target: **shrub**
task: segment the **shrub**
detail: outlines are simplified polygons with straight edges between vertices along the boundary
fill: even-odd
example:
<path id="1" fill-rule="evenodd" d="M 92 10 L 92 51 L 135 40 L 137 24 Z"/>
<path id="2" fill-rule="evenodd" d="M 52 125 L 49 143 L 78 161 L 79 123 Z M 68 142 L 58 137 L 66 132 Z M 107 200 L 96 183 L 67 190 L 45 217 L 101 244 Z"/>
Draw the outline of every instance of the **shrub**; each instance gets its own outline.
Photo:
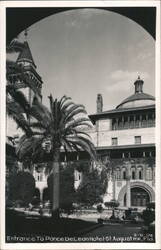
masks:
<path id="1" fill-rule="evenodd" d="M 33 197 L 35 189 L 35 180 L 33 176 L 28 172 L 21 171 L 9 177 L 9 199 L 13 202 L 15 202 L 15 206 L 17 204 L 19 204 L 19 206 L 27 206 L 31 201 Z"/>

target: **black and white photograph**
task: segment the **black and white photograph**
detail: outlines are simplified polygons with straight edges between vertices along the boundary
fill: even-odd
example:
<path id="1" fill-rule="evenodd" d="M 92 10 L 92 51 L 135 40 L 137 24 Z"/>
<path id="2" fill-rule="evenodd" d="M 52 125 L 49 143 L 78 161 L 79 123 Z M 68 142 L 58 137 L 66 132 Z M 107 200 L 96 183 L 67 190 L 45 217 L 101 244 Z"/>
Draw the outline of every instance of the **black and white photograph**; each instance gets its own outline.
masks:
<path id="1" fill-rule="evenodd" d="M 64 250 L 74 243 L 82 249 L 86 249 L 82 243 L 88 243 L 91 247 L 95 244 L 103 249 L 116 249 L 121 242 L 120 249 L 137 249 L 146 249 L 160 249 L 158 234 L 161 227 L 156 225 L 159 221 L 160 202 L 159 198 L 160 186 L 160 159 L 158 147 L 160 143 L 158 127 L 160 127 L 159 107 L 160 95 L 160 83 L 158 39 L 157 29 L 158 25 L 159 1 L 138 1 L 138 5 L 123 4 L 97 5 L 88 4 L 77 5 L 59 4 L 52 6 L 31 5 L 18 3 L 14 5 L 12 1 L 5 7 L 6 33 L 5 63 L 6 69 L 3 86 L 5 95 L 4 112 L 4 145 L 5 151 L 2 183 L 4 184 L 3 220 L 4 249 L 26 249 L 32 242 L 32 246 L 39 244 L 41 249 L 58 249 L 63 242 Z M 52 243 L 57 243 L 54 248 Z"/>

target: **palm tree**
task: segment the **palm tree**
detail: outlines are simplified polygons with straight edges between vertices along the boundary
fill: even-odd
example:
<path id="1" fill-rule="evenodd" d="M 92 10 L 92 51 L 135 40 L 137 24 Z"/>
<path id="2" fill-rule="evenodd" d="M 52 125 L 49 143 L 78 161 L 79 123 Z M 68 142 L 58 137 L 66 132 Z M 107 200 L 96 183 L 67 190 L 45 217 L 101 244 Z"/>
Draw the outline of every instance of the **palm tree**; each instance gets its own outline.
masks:
<path id="1" fill-rule="evenodd" d="M 22 136 L 22 137 L 17 148 L 17 153 L 22 160 L 27 154 L 34 158 L 41 150 L 43 142 L 48 139 L 51 144 L 50 151 L 52 159 L 53 187 L 52 212 L 53 218 L 59 218 L 59 166 L 61 150 L 64 149 L 64 153 L 75 151 L 84 151 L 88 152 L 92 159 L 96 159 L 96 154 L 94 146 L 89 135 L 85 131 L 84 133 L 84 128 L 90 127 L 92 126 L 87 114 L 83 105 L 73 103 L 69 97 L 63 96 L 60 100 L 54 99 L 51 94 L 49 97 L 50 105 L 49 109 L 37 101 L 32 107 L 31 110 L 35 117 L 36 117 L 37 121 L 30 124 L 32 128 L 36 128 L 39 134 L 29 137 L 26 135 Z"/>

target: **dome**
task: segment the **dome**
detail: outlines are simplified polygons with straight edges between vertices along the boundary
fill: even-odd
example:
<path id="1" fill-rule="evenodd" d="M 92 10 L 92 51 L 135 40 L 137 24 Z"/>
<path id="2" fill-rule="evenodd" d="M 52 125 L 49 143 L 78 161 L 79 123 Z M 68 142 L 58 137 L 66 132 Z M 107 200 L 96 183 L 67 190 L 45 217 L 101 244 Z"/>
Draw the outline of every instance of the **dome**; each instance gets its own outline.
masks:
<path id="1" fill-rule="evenodd" d="M 139 79 L 141 78 L 139 76 L 138 79 L 134 82 L 135 88 L 135 93 L 122 101 L 116 108 L 116 109 L 127 108 L 142 107 L 140 106 L 154 105 L 155 103 L 155 98 L 151 95 L 144 93 L 143 92 L 143 84 L 144 84 L 143 80 Z"/>

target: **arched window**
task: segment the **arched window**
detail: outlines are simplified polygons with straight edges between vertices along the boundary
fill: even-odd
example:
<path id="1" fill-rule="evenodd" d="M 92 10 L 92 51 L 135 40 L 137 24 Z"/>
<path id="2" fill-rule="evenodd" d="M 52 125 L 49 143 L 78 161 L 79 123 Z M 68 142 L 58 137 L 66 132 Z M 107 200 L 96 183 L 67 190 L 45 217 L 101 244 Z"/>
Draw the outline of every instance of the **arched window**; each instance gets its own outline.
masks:
<path id="1" fill-rule="evenodd" d="M 132 166 L 131 169 L 131 179 L 135 180 L 136 178 L 136 171 L 135 166 Z"/>
<path id="2" fill-rule="evenodd" d="M 135 180 L 136 178 L 135 174 L 135 170 L 132 170 L 132 179 Z"/>
<path id="3" fill-rule="evenodd" d="M 126 180 L 126 170 L 123 170 L 122 174 L 123 180 Z"/>
<path id="4" fill-rule="evenodd" d="M 137 167 L 137 179 L 142 180 L 143 178 L 143 165 L 142 167 L 141 165 Z"/>
<path id="5" fill-rule="evenodd" d="M 139 179 L 143 179 L 143 174 L 141 168 L 139 171 Z"/>

